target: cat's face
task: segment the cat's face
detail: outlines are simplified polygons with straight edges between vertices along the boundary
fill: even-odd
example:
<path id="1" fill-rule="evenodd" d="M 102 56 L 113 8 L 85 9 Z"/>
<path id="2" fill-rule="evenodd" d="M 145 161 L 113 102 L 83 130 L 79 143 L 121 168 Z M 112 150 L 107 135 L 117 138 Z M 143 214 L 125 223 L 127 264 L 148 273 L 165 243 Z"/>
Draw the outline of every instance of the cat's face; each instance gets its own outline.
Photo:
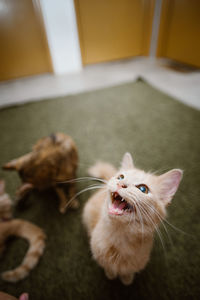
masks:
<path id="1" fill-rule="evenodd" d="M 108 185 L 109 196 L 108 198 L 107 207 L 109 216 L 116 218 L 124 222 L 136 222 L 144 226 L 146 225 L 154 227 L 153 225 L 157 224 L 165 217 L 166 213 L 165 207 L 169 204 L 178 187 L 179 184 L 182 177 L 182 171 L 178 169 L 172 170 L 160 176 L 157 176 L 153 174 L 147 173 L 134 167 L 131 155 L 126 153 L 122 161 L 122 167 L 116 175 L 109 180 Z"/>

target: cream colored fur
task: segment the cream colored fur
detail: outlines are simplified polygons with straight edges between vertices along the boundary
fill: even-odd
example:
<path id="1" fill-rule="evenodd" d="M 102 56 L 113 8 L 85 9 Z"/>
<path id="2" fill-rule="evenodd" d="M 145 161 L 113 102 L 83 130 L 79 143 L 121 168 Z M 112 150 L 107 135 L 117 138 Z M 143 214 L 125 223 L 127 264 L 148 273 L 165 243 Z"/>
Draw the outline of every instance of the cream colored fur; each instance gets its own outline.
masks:
<path id="1" fill-rule="evenodd" d="M 83 222 L 90 238 L 90 245 L 93 256 L 100 266 L 103 267 L 106 275 L 109 279 L 113 279 L 119 276 L 122 282 L 126 285 L 131 284 L 136 273 L 144 269 L 149 260 L 154 238 L 154 233 L 162 219 L 166 218 L 166 207 L 170 202 L 177 189 L 182 177 L 182 171 L 178 169 L 172 170 L 162 175 L 158 176 L 151 174 L 135 168 L 130 154 L 126 153 L 123 158 L 120 170 L 116 170 L 109 164 L 99 162 L 94 166 L 89 169 L 90 175 L 102 177 L 108 181 L 105 188 L 95 193 L 87 202 L 84 208 L 83 215 Z M 110 214 L 110 206 L 112 206 L 112 193 L 116 192 L 134 208 L 132 212 L 120 215 Z M 137 186 L 144 183 L 149 189 L 149 194 L 142 193 Z M 123 173 L 124 178 L 119 181 L 118 176 Z"/>

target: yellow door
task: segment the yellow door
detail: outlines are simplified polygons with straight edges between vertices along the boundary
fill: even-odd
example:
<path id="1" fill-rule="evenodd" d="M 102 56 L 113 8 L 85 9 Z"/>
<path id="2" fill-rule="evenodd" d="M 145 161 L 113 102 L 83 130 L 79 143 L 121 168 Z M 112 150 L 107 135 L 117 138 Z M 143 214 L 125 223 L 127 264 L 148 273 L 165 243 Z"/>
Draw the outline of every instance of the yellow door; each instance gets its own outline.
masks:
<path id="1" fill-rule="evenodd" d="M 75 0 L 75 4 L 79 30 L 79 34 L 83 64 L 87 64 L 126 58 L 141 55 L 148 55 L 150 44 L 152 23 L 154 4 L 154 0 Z"/>
<path id="2" fill-rule="evenodd" d="M 24 76 L 47 72 L 51 72 L 52 70 L 51 62 L 48 48 L 43 26 L 42 20 L 38 6 L 36 6 L 37 1 L 25 0 L 0 0 L 0 80 L 4 80 L 16 78 Z"/>
<path id="3" fill-rule="evenodd" d="M 157 56 L 161 57 L 165 57 L 189 64 L 200 67 L 200 0 L 163 0 L 161 18 L 158 47 Z"/>

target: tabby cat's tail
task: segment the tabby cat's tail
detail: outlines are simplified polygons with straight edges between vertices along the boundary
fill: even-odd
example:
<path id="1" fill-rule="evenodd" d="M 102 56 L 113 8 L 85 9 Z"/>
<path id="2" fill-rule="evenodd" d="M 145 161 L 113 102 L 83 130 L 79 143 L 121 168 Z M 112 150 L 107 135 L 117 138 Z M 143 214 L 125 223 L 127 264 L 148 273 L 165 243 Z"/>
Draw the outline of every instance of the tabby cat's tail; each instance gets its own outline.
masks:
<path id="1" fill-rule="evenodd" d="M 46 237 L 43 231 L 37 226 L 26 221 L 18 219 L 15 219 L 10 221 L 6 222 L 9 226 L 7 230 L 7 236 L 12 235 L 18 236 L 18 237 L 26 239 L 29 243 L 30 245 L 28 250 L 20 266 L 12 270 L 4 272 L 1 276 L 2 276 L 2 279 L 11 282 L 16 282 L 25 278 L 29 273 L 36 265 L 38 263 L 39 259 L 43 253 L 45 246 L 45 241 Z"/>
<path id="2" fill-rule="evenodd" d="M 95 165 L 91 166 L 88 170 L 89 175 L 107 180 L 108 180 L 113 176 L 116 174 L 117 170 L 116 171 L 115 167 L 108 163 L 98 161 Z"/>

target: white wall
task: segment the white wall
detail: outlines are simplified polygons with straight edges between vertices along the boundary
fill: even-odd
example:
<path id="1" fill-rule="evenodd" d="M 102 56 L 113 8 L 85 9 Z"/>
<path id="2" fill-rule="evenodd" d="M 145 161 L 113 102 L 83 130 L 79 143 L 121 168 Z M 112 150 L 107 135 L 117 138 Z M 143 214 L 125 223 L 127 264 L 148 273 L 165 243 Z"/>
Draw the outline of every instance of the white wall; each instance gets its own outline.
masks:
<path id="1" fill-rule="evenodd" d="M 73 72 L 77 72 L 82 70 L 82 65 L 78 35 L 75 10 L 73 0 L 35 0 L 40 2 L 40 4 L 44 20 L 47 37 L 52 60 L 55 75 L 56 74 L 64 74 Z M 156 52 L 160 19 L 162 0 L 156 0 L 152 30 L 151 43 L 149 56 L 156 57 Z"/>
<path id="2" fill-rule="evenodd" d="M 154 58 L 156 57 L 157 46 L 158 42 L 159 29 L 160 23 L 161 12 L 162 6 L 162 0 L 156 0 L 155 5 L 153 21 L 152 28 L 152 33 L 151 40 L 150 51 L 149 55 Z"/>
<path id="3" fill-rule="evenodd" d="M 81 57 L 79 43 L 76 19 L 74 4 L 73 0 L 40 0 L 40 4 L 44 20 L 47 37 L 52 60 L 54 70 L 55 74 L 62 74 L 80 71 L 82 67 Z"/>

